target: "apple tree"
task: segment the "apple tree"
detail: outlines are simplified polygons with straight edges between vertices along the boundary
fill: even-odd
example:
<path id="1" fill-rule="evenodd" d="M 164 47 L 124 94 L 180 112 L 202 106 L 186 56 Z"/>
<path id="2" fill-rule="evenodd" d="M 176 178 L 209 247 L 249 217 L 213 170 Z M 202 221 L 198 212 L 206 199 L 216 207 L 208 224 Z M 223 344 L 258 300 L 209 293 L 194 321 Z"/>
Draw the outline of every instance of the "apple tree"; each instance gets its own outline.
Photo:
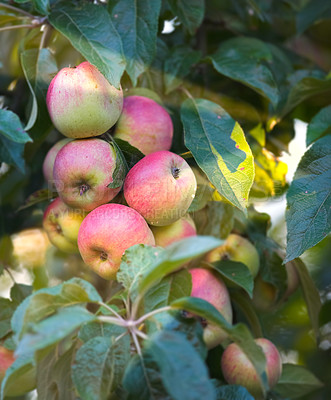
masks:
<path id="1" fill-rule="evenodd" d="M 277 400 L 302 399 L 320 400 L 330 398 L 331 304 L 330 242 L 331 210 L 331 91 L 330 2 L 323 0 L 8 0 L 0 2 L 0 280 L 0 399 L 123 400 L 175 399 L 242 400 L 262 399 Z M 292 165 L 300 146 L 305 149 Z"/>

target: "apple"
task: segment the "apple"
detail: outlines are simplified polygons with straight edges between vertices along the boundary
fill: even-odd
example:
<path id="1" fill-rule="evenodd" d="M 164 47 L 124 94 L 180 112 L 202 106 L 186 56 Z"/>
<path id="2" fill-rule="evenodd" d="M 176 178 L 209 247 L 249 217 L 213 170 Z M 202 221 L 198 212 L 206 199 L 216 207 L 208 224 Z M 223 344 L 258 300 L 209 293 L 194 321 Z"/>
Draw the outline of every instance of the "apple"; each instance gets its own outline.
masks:
<path id="1" fill-rule="evenodd" d="M 62 68 L 52 80 L 47 91 L 46 102 L 51 119 L 55 127 L 64 135 L 71 138 L 84 138 L 96 136 L 103 134 L 115 124 L 119 117 L 123 106 L 123 95 L 122 88 L 118 89 L 111 85 L 95 66 L 86 61 L 73 68 Z"/>
<path id="2" fill-rule="evenodd" d="M 93 270 L 98 274 L 105 279 L 115 279 L 117 271 L 120 265 L 122 256 L 126 249 L 136 244 L 156 245 L 152 232 L 144 219 L 138 212 L 131 208 L 120 204 L 111 203 L 104 205 L 98 207 L 88 214 L 82 223 L 78 235 L 78 244 L 79 250 L 84 262 Z"/>
<path id="3" fill-rule="evenodd" d="M 55 159 L 59 151 L 65 144 L 69 143 L 72 139 L 68 138 L 64 138 L 53 145 L 47 153 L 42 166 L 44 178 L 48 183 L 50 188 L 53 189 L 54 184 L 53 171 L 53 170 Z"/>
<path id="4" fill-rule="evenodd" d="M 6 348 L 2 346 L 0 346 L 0 384 L 4 377 L 7 370 L 13 363 L 15 360 L 13 351 L 9 350 Z"/>
<path id="5" fill-rule="evenodd" d="M 190 167 L 184 159 L 176 154 L 168 151 L 159 151 L 146 156 L 133 166 L 127 175 L 124 184 L 124 195 L 128 205 L 140 213 L 147 221 L 150 225 L 161 226 L 168 225 L 176 221 L 185 215 L 195 195 L 197 186 L 196 179 Z"/>
<path id="6" fill-rule="evenodd" d="M 51 245 L 46 232 L 40 228 L 29 228 L 21 231 L 12 235 L 11 236 L 13 247 L 12 260 L 13 264 L 17 266 L 21 266 L 29 269 L 33 269 L 45 266 L 46 260 L 46 254 Z"/>
<path id="7" fill-rule="evenodd" d="M 85 211 L 90 211 L 97 207 L 110 201 L 117 195 L 122 186 L 113 189 L 106 186 L 113 181 L 113 174 L 115 170 L 117 162 L 123 162 L 117 159 L 116 152 L 111 144 L 99 138 L 88 139 L 74 140 L 66 144 L 58 153 L 55 159 L 53 171 L 54 180 L 57 191 L 62 200 L 68 205 L 73 208 L 81 209 Z"/>
<path id="8" fill-rule="evenodd" d="M 232 342 L 225 350 L 222 355 L 221 362 L 221 366 L 224 377 L 229 384 L 236 384 L 244 387 L 257 399 L 262 399 L 263 397 L 262 389 L 259 377 L 253 365 L 241 348 L 236 344 Z M 282 364 L 280 355 L 275 345 L 267 339 L 264 338 L 255 339 L 256 344 L 260 346 L 266 357 L 266 371 L 269 387 L 270 388 L 274 387 L 281 375 L 282 371 Z"/>
<path id="9" fill-rule="evenodd" d="M 206 255 L 206 261 L 212 263 L 221 260 L 228 259 L 234 261 L 240 262 L 246 265 L 250 271 L 253 277 L 255 278 L 259 270 L 260 264 L 259 255 L 254 245 L 248 240 L 236 234 L 230 234 L 227 238 L 223 245 L 213 250 Z"/>
<path id="10" fill-rule="evenodd" d="M 202 268 L 194 268 L 189 271 L 192 277 L 192 285 L 191 296 L 203 299 L 212 304 L 223 316 L 229 323 L 232 323 L 232 308 L 229 293 L 226 286 L 219 276 L 210 270 Z M 217 326 L 202 320 L 202 322 L 204 329 L 203 338 L 208 349 L 210 349 L 222 343 L 227 337 L 227 333 Z"/>
<path id="11" fill-rule="evenodd" d="M 124 98 L 123 109 L 118 121 L 116 125 L 114 137 L 127 141 L 133 146 L 139 149 L 145 155 L 158 151 L 171 149 L 173 133 L 173 126 L 171 118 L 169 114 L 165 109 L 152 99 L 146 97 L 133 95 Z"/>
<path id="12" fill-rule="evenodd" d="M 154 235 L 156 245 L 158 246 L 165 247 L 173 243 L 186 237 L 194 236 L 197 234 L 194 222 L 192 218 L 188 214 L 173 223 L 169 225 L 163 226 L 151 226 L 151 229 Z"/>
<path id="13" fill-rule="evenodd" d="M 85 211 L 70 208 L 59 198 L 57 198 L 49 204 L 44 213 L 43 222 L 43 226 L 48 235 L 50 242 L 61 251 L 68 253 L 78 253 L 77 237 L 80 226 L 86 215 Z"/>

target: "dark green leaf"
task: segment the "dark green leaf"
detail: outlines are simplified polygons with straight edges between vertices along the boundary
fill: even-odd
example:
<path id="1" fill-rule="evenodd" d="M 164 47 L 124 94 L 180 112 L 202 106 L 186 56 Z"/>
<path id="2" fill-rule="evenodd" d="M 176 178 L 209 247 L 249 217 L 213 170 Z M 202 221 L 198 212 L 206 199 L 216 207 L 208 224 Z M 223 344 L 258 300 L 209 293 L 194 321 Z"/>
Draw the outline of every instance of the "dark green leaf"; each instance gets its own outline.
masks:
<path id="1" fill-rule="evenodd" d="M 0 298 L 0 339 L 4 337 L 9 333 L 11 332 L 11 319 L 16 307 L 9 299 L 4 298 Z"/>
<path id="2" fill-rule="evenodd" d="M 120 326 L 115 325 L 107 323 L 104 323 L 100 321 L 93 321 L 82 326 L 79 332 L 79 337 L 84 343 L 95 337 L 104 337 L 117 339 L 115 338 L 127 331 L 126 329 Z"/>
<path id="3" fill-rule="evenodd" d="M 181 110 L 181 117 L 184 127 L 185 139 L 185 143 L 191 152 L 200 168 L 204 171 L 211 182 L 219 192 L 224 197 L 237 207 L 243 211 L 248 203 L 248 195 L 254 179 L 254 162 L 252 153 L 250 148 L 246 141 L 244 133 L 239 124 L 230 117 L 224 109 L 215 103 L 202 99 L 187 99 L 183 104 Z"/>
<path id="4" fill-rule="evenodd" d="M 253 396 L 247 391 L 247 389 L 239 385 L 223 385 L 219 384 L 216 380 L 212 380 L 213 383 L 216 389 L 217 400 L 254 400 Z"/>
<path id="5" fill-rule="evenodd" d="M 108 399 L 110 393 L 120 382 L 126 366 L 130 358 L 130 340 L 129 336 L 125 336 L 116 342 L 108 337 L 95 337 L 86 342 L 77 352 L 75 363 L 72 368 L 73 380 L 77 390 L 82 399 L 91 400 L 104 400 Z"/>
<path id="6" fill-rule="evenodd" d="M 48 189 L 41 189 L 37 191 L 28 196 L 23 205 L 19 207 L 17 211 L 20 211 L 27 208 L 32 206 L 41 202 L 48 201 L 58 196 L 57 192 L 53 192 Z"/>
<path id="7" fill-rule="evenodd" d="M 314 143 L 310 149 L 305 153 L 300 162 L 287 194 L 287 209 L 286 213 L 287 231 L 287 255 L 284 263 L 299 257 L 306 250 L 320 242 L 330 232 L 331 224 L 331 143 L 330 139 L 327 135 Z"/>
<path id="8" fill-rule="evenodd" d="M 218 262 L 214 263 L 214 267 L 220 274 L 228 280 L 237 285 L 241 287 L 247 292 L 251 298 L 253 294 L 254 283 L 254 279 L 250 271 L 246 265 L 242 263 L 229 260 L 223 260 Z"/>
<path id="9" fill-rule="evenodd" d="M 201 400 L 202 398 L 210 400 L 216 399 L 215 390 L 208 377 L 208 370 L 200 357 L 191 344 L 179 332 L 161 331 L 152 336 L 150 339 L 145 342 L 145 348 L 152 356 L 160 371 L 162 381 L 167 391 L 174 400 L 180 400 L 184 399 L 191 400 Z"/>
<path id="10" fill-rule="evenodd" d="M 10 297 L 13 303 L 17 305 L 18 305 L 27 297 L 32 294 L 32 287 L 29 285 L 15 283 L 12 287 L 10 293 Z"/>
<path id="11" fill-rule="evenodd" d="M 70 2 L 63 1 L 53 8 L 49 16 L 50 23 L 66 37 L 71 43 L 91 64 L 95 65 L 111 84 L 118 88 L 120 85 L 120 80 L 125 68 L 125 62 L 123 53 L 121 40 L 108 13 L 100 5 L 84 3 L 80 4 L 76 7 Z"/>
<path id="12" fill-rule="evenodd" d="M 49 5 L 50 0 L 32 0 L 34 5 L 34 7 L 36 10 L 38 12 L 43 15 L 48 15 L 50 10 L 50 3 Z"/>
<path id="13" fill-rule="evenodd" d="M 143 153 L 142 153 L 128 142 L 127 141 L 116 138 L 114 141 L 120 149 L 122 152 L 123 156 L 124 156 L 129 169 L 130 169 L 140 160 L 144 157 Z"/>
<path id="14" fill-rule="evenodd" d="M 29 333 L 26 333 L 18 345 L 16 351 L 18 357 L 28 355 L 45 348 L 58 342 L 63 339 L 84 323 L 94 320 L 96 317 L 85 309 L 86 308 L 76 306 L 59 309 L 57 313 L 47 318 L 40 322 L 34 324 L 30 324 L 28 330 Z"/>
<path id="15" fill-rule="evenodd" d="M 331 105 L 330 105 L 320 110 L 316 115 L 315 115 L 311 121 L 308 126 L 307 132 L 306 145 L 309 146 L 313 142 L 323 136 L 331 133 Z"/>
<path id="16" fill-rule="evenodd" d="M 196 31 L 202 22 L 204 17 L 205 7 L 204 0 L 169 0 L 169 4 L 172 11 L 174 15 L 178 17 L 179 19 L 187 29 L 192 36 Z"/>
<path id="17" fill-rule="evenodd" d="M 282 375 L 279 381 L 274 390 L 279 393 L 285 397 L 292 399 L 301 398 L 302 396 L 306 396 L 313 391 L 322 387 L 323 385 L 310 371 L 303 366 L 299 365 L 291 364 L 283 364 L 283 370 Z"/>
<path id="18" fill-rule="evenodd" d="M 113 181 L 106 186 L 110 188 L 115 188 L 122 187 L 128 168 L 127 167 L 126 161 L 123 154 L 121 150 L 115 141 L 113 141 L 109 144 L 114 148 L 116 155 L 116 165 L 115 169 L 113 173 Z"/>
<path id="19" fill-rule="evenodd" d="M 188 210 L 189 214 L 200 210 L 206 206 L 208 202 L 212 200 L 212 195 L 215 190 L 211 187 L 209 185 L 201 184 L 197 183 L 197 189 L 195 195 L 195 196 Z M 207 232 L 204 234 L 211 234 L 211 232 Z M 203 234 L 202 232 L 199 233 Z"/>
<path id="20" fill-rule="evenodd" d="M 131 79 L 134 87 L 137 83 L 137 79 L 151 64 L 155 55 L 156 49 L 156 40 L 157 36 L 158 20 L 161 4 L 161 0 L 116 0 L 108 3 L 108 7 L 111 14 L 112 20 L 122 40 L 123 49 L 126 61 L 126 70 Z"/>
<path id="21" fill-rule="evenodd" d="M 307 30 L 310 26 L 319 21 L 324 19 L 331 18 L 331 6 L 329 2 L 324 0 L 315 0 L 313 1 L 308 1 L 307 5 L 297 14 L 296 19 L 297 33 L 300 34 Z"/>
<path id="22" fill-rule="evenodd" d="M 201 57 L 200 51 L 195 51 L 190 48 L 186 46 L 178 46 L 173 49 L 170 53 L 168 58 L 165 60 L 164 69 L 164 82 L 166 94 L 168 94 L 179 86 L 180 86 L 182 82 L 184 77 L 188 75 L 191 67 L 199 61 Z"/>
<path id="23" fill-rule="evenodd" d="M 272 62 L 272 53 L 268 45 L 259 39 L 244 37 L 240 37 L 227 40 L 222 43 L 216 53 L 209 57 L 218 72 L 245 85 L 250 87 L 257 92 L 270 100 L 274 107 L 277 105 L 279 96 L 277 85 L 275 81 L 270 66 L 267 64 Z"/>

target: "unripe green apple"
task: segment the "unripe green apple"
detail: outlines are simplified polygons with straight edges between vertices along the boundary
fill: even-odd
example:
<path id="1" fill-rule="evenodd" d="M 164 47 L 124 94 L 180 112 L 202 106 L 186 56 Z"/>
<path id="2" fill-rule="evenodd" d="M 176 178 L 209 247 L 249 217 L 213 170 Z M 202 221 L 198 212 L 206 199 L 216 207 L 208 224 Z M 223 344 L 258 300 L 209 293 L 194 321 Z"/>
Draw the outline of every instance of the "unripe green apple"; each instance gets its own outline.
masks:
<path id="1" fill-rule="evenodd" d="M 47 153 L 43 163 L 43 174 L 45 179 L 48 183 L 51 188 L 54 186 L 53 170 L 55 159 L 58 153 L 65 144 L 69 143 L 72 139 L 68 138 L 64 138 L 53 145 Z"/>
<path id="2" fill-rule="evenodd" d="M 0 346 L 0 384 L 4 377 L 7 370 L 12 364 L 15 360 L 13 351 L 11 351 L 6 348 L 2 346 Z"/>
<path id="3" fill-rule="evenodd" d="M 186 214 L 189 207 L 192 202 L 196 192 L 197 183 L 193 172 L 190 167 L 184 159 L 178 155 L 168 151 L 159 151 L 146 156 L 133 166 L 127 175 L 124 184 L 124 195 L 128 205 L 140 213 L 150 225 L 161 226 L 168 225 L 176 221 Z"/>
<path id="4" fill-rule="evenodd" d="M 210 270 L 202 268 L 194 268 L 189 271 L 192 277 L 192 287 L 191 296 L 194 297 L 200 298 L 209 302 L 218 310 L 229 323 L 232 323 L 232 308 L 229 293 L 224 283 L 219 276 Z M 210 349 L 222 343 L 227 337 L 227 333 L 217 326 L 207 321 L 202 322 L 204 329 L 203 338 L 208 349 Z"/>
<path id="5" fill-rule="evenodd" d="M 52 201 L 45 211 L 43 219 L 43 226 L 48 235 L 50 242 L 61 251 L 68 253 L 78 253 L 77 237 L 80 226 L 84 219 L 87 213 L 81 210 L 73 209 L 69 207 L 59 198 Z"/>
<path id="6" fill-rule="evenodd" d="M 165 247 L 175 242 L 184 238 L 196 235 L 196 230 L 194 222 L 192 218 L 188 214 L 173 223 L 169 225 L 163 226 L 151 226 L 151 229 L 154 235 L 156 245 L 158 246 Z"/>
<path id="7" fill-rule="evenodd" d="M 60 70 L 51 82 L 47 92 L 46 102 L 51 119 L 55 127 L 64 135 L 71 138 L 84 138 L 96 136 L 103 134 L 115 124 L 119 117 L 123 106 L 123 96 L 122 89 L 117 89 L 109 83 L 96 67 L 88 62 L 84 62 L 73 68 L 64 68 Z"/>
<path id="8" fill-rule="evenodd" d="M 210 262 L 214 262 L 225 259 L 240 262 L 246 265 L 250 271 L 253 277 L 257 277 L 256 276 L 259 270 L 260 263 L 259 259 L 259 255 L 254 245 L 248 240 L 236 234 L 230 234 L 223 245 L 208 253 L 206 257 L 206 261 Z"/>
<path id="9" fill-rule="evenodd" d="M 155 245 L 154 237 L 151 231 L 143 217 L 138 212 L 131 208 L 123 205 L 111 203 L 100 206 L 87 215 L 80 227 L 78 237 L 78 245 L 80 253 L 85 263 L 93 270 L 102 277 L 106 279 L 115 279 L 117 271 L 120 265 L 122 256 L 126 249 L 136 244 L 140 244 Z"/>
<path id="10" fill-rule="evenodd" d="M 139 149 L 145 155 L 158 151 L 170 149 L 172 143 L 173 131 L 173 126 L 171 118 L 167 111 L 155 101 L 146 97 L 133 95 L 124 98 L 123 109 L 121 114 L 117 123 L 114 137 L 127 141 L 133 146 Z"/>
<path id="11" fill-rule="evenodd" d="M 253 365 L 241 348 L 235 343 L 231 343 L 225 350 L 221 359 L 221 366 L 224 377 L 229 384 L 240 385 L 246 388 L 254 397 L 257 400 L 263 399 L 262 387 L 257 373 Z M 275 345 L 267 339 L 263 338 L 255 339 L 256 344 L 260 346 L 266 357 L 266 371 L 268 382 L 270 388 L 274 387 L 280 378 L 282 370 L 282 364 L 280 355 Z"/>
<path id="12" fill-rule="evenodd" d="M 60 197 L 66 204 L 73 208 L 81 209 L 85 211 L 90 211 L 99 206 L 109 202 L 117 195 L 121 188 L 121 186 L 114 188 L 107 187 L 114 179 L 113 175 L 116 169 L 116 164 L 123 161 L 118 159 L 115 151 L 112 145 L 102 139 L 96 138 L 89 139 L 73 140 L 65 145 L 57 154 L 54 164 L 53 173 L 56 189 Z"/>

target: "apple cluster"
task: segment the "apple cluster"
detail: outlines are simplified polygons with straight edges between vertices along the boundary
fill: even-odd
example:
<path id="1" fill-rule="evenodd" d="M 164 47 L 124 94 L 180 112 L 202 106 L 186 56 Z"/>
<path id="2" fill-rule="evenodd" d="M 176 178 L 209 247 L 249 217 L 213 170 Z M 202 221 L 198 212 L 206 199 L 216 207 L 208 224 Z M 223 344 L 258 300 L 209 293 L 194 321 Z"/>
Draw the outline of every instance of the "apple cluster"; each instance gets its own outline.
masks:
<path id="1" fill-rule="evenodd" d="M 167 111 L 152 99 L 134 95 L 123 98 L 123 90 L 114 88 L 95 67 L 86 61 L 75 68 L 63 68 L 53 79 L 47 92 L 47 106 L 54 125 L 65 137 L 50 149 L 44 161 L 43 172 L 46 180 L 60 196 L 50 203 L 44 214 L 43 225 L 51 243 L 66 253 L 80 253 L 84 263 L 104 279 L 116 279 L 116 274 L 121 262 L 121 258 L 126 249 L 136 244 L 156 245 L 164 247 L 185 237 L 196 235 L 196 228 L 188 210 L 195 196 L 197 185 L 195 174 L 186 161 L 178 155 L 169 151 L 172 143 L 173 129 L 172 121 Z M 199 266 L 189 270 L 192 278 L 192 296 L 201 298 L 213 304 L 228 322 L 232 323 L 233 313 L 228 289 L 217 273 L 211 269 Z M 256 372 L 239 347 L 231 343 L 224 351 L 221 364 L 224 376 L 229 383 L 243 384 L 255 395 L 259 395 L 260 389 Z M 259 270 L 259 254 L 251 242 L 236 234 L 230 234 L 222 246 L 207 254 L 204 261 L 211 263 L 224 258 L 244 263 L 255 279 Z M 116 171 L 121 168 L 122 161 L 112 143 L 100 136 L 111 129 L 114 137 L 127 141 L 145 155 L 129 170 L 122 184 L 116 184 Z M 259 339 L 258 343 L 266 354 L 268 379 L 271 387 L 278 379 L 281 369 L 280 357 L 274 345 L 265 339 Z M 227 334 L 215 325 L 203 320 L 204 340 L 209 349 L 227 342 Z M 236 365 L 245 365 L 249 373 L 231 367 L 234 361 Z M 271 365 L 269 373 L 269 353 L 273 353 Z"/>

